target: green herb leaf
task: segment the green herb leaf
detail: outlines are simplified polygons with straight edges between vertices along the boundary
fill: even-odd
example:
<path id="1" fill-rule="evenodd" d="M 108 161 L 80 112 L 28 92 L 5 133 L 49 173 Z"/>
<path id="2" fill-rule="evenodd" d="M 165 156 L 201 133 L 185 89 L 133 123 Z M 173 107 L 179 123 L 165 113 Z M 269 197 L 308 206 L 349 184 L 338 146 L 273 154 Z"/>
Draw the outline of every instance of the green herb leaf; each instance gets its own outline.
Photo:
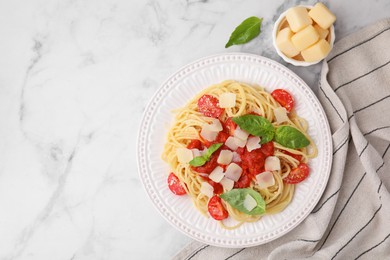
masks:
<path id="1" fill-rule="evenodd" d="M 211 157 L 213 153 L 219 149 L 223 144 L 224 143 L 215 143 L 217 144 L 213 144 L 208 148 L 206 153 L 202 156 L 198 156 L 192 159 L 189 163 L 191 165 L 195 167 L 198 167 L 203 165 L 210 160 Z"/>
<path id="2" fill-rule="evenodd" d="M 233 121 L 243 130 L 254 136 L 260 136 L 261 140 L 260 144 L 263 144 L 273 140 L 273 138 L 275 133 L 275 129 L 271 122 L 265 118 L 261 116 L 253 115 L 248 114 L 243 116 L 232 118 Z"/>
<path id="3" fill-rule="evenodd" d="M 276 129 L 275 136 L 275 141 L 280 144 L 288 148 L 296 149 L 301 148 L 308 146 L 310 142 L 303 133 L 302 133 L 297 129 L 293 127 L 289 126 L 281 126 Z"/>
<path id="4" fill-rule="evenodd" d="M 263 18 L 260 18 L 252 16 L 254 17 L 250 17 L 245 20 L 237 27 L 235 29 L 231 35 L 228 42 L 226 43 L 225 48 L 227 48 L 233 45 L 237 45 L 246 43 L 248 42 L 260 34 L 261 30 L 261 25 Z"/>
<path id="5" fill-rule="evenodd" d="M 208 160 L 202 156 L 198 156 L 194 158 L 188 163 L 191 165 L 195 167 L 198 167 L 204 165 Z"/>
<path id="6" fill-rule="evenodd" d="M 245 189 L 233 189 L 220 195 L 221 198 L 239 211 L 249 215 L 260 215 L 264 214 L 266 210 L 265 209 L 266 205 L 264 200 L 259 193 L 252 189 L 248 188 L 243 188 Z M 248 194 L 254 198 L 257 204 L 257 206 L 250 211 L 249 211 L 245 208 L 243 203 L 245 199 Z"/>

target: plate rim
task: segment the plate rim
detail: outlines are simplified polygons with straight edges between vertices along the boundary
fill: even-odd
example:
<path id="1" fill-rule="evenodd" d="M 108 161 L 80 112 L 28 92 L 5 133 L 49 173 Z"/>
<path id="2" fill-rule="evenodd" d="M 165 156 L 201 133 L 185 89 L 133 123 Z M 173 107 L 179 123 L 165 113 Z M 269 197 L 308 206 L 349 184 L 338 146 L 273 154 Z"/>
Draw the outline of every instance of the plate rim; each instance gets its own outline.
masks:
<path id="1" fill-rule="evenodd" d="M 333 149 L 332 142 L 332 138 L 329 121 L 322 105 L 315 93 L 298 75 L 282 64 L 269 58 L 255 54 L 238 52 L 230 52 L 226 53 L 220 53 L 207 56 L 197 59 L 183 66 L 176 70 L 164 81 L 159 86 L 150 99 L 146 106 L 138 129 L 137 138 L 137 167 L 143 188 L 155 208 L 164 219 L 177 230 L 189 237 L 195 240 L 206 244 L 220 247 L 233 248 L 252 247 L 270 242 L 287 234 L 305 220 L 319 202 L 329 181 L 330 174 L 333 161 L 332 151 Z M 146 125 L 149 129 L 151 124 L 147 122 L 148 117 L 151 113 L 150 110 L 154 102 L 159 96 L 163 96 L 165 92 L 171 90 L 174 82 L 193 71 L 201 67 L 200 63 L 218 58 L 222 60 L 212 62 L 210 64 L 221 62 L 226 61 L 242 60 L 234 56 L 249 58 L 248 60 L 254 62 L 262 61 L 269 64 L 274 69 L 278 68 L 284 70 L 292 81 L 296 81 L 303 86 L 305 90 L 310 92 L 311 96 L 316 100 L 323 120 L 326 126 L 325 130 L 327 139 L 324 143 L 329 143 L 330 149 L 329 153 L 326 153 L 326 175 L 323 181 L 324 185 L 321 186 L 316 198 L 312 199 L 313 202 L 306 209 L 304 213 L 300 215 L 298 220 L 294 220 L 291 224 L 292 219 L 288 221 L 288 227 L 273 235 L 251 243 L 233 243 L 227 244 L 219 243 L 214 240 L 207 241 L 182 228 L 182 223 L 174 223 L 172 216 L 168 216 L 162 212 L 161 206 L 155 201 L 156 197 L 148 187 L 147 179 L 143 178 L 148 175 L 145 174 L 141 165 L 145 158 L 142 148 L 146 148 L 147 131 L 142 127 Z"/>

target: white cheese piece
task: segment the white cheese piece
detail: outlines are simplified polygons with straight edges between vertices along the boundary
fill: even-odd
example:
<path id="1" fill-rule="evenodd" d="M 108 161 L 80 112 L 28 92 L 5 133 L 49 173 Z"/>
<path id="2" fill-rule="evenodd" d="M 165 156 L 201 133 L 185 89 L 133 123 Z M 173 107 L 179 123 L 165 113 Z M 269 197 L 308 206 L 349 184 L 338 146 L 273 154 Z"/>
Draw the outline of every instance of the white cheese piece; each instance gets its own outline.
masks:
<path id="1" fill-rule="evenodd" d="M 193 156 L 194 157 L 202 156 L 202 154 L 200 150 L 195 148 L 193 149 L 191 149 Z"/>
<path id="2" fill-rule="evenodd" d="M 268 171 L 272 171 L 279 170 L 281 169 L 280 162 L 279 158 L 275 156 L 268 156 L 265 161 L 265 170 Z"/>
<path id="3" fill-rule="evenodd" d="M 301 51 L 307 48 L 318 41 L 320 37 L 318 33 L 312 25 L 310 25 L 295 34 L 291 37 L 291 41 L 297 50 Z"/>
<path id="4" fill-rule="evenodd" d="M 308 14 L 318 25 L 324 29 L 326 29 L 330 27 L 336 20 L 336 16 L 322 3 L 316 3 L 314 7 L 310 10 Z"/>
<path id="5" fill-rule="evenodd" d="M 236 103 L 236 94 L 232 93 L 222 93 L 219 97 L 219 106 L 222 108 L 228 108 L 235 107 Z"/>
<path id="6" fill-rule="evenodd" d="M 223 168 L 219 166 L 218 166 L 210 173 L 209 178 L 215 182 L 219 183 L 221 181 L 225 174 L 224 175 Z"/>
<path id="7" fill-rule="evenodd" d="M 186 163 L 190 162 L 193 158 L 193 154 L 191 150 L 186 148 L 177 148 L 176 151 L 177 157 L 179 162 L 182 163 Z"/>
<path id="8" fill-rule="evenodd" d="M 271 172 L 267 171 L 261 173 L 257 175 L 256 174 L 256 179 L 257 185 L 258 185 L 260 189 L 264 189 L 275 184 L 275 180 L 273 175 Z"/>
<path id="9" fill-rule="evenodd" d="M 209 141 L 214 141 L 216 138 L 218 134 L 218 132 L 213 129 L 209 124 L 204 124 L 200 133 L 201 137 Z"/>
<path id="10" fill-rule="evenodd" d="M 261 147 L 260 142 L 260 137 L 249 137 L 246 144 L 246 147 L 249 153 L 250 152 L 253 150 L 257 149 Z"/>
<path id="11" fill-rule="evenodd" d="M 278 124 L 285 122 L 287 122 L 289 119 L 287 115 L 287 110 L 283 107 L 278 107 L 274 109 L 274 113 L 276 120 Z"/>
<path id="12" fill-rule="evenodd" d="M 302 51 L 301 54 L 305 61 L 311 62 L 313 61 L 317 61 L 321 60 L 327 56 L 331 49 L 330 44 L 324 39 L 319 40 L 319 41 L 308 48 Z"/>
<path id="13" fill-rule="evenodd" d="M 241 162 L 241 156 L 236 152 L 231 153 L 233 154 L 233 156 L 232 161 L 235 162 Z"/>
<path id="14" fill-rule="evenodd" d="M 238 126 L 237 126 L 234 132 L 234 137 L 236 137 L 242 140 L 246 140 L 245 141 L 248 139 L 249 133 L 248 133 L 243 130 Z"/>
<path id="15" fill-rule="evenodd" d="M 286 27 L 278 32 L 276 39 L 276 44 L 280 51 L 284 53 L 287 56 L 291 58 L 299 54 L 299 51 L 296 49 L 291 40 L 291 38 L 293 35 L 294 34 L 289 27 Z"/>
<path id="16" fill-rule="evenodd" d="M 256 201 L 251 195 L 247 194 L 244 200 L 243 205 L 248 211 L 252 211 L 257 205 L 257 202 Z"/>
<path id="17" fill-rule="evenodd" d="M 213 196 L 214 192 L 214 188 L 210 184 L 206 182 L 202 182 L 200 190 L 200 192 L 210 198 Z"/>
<path id="18" fill-rule="evenodd" d="M 217 160 L 218 163 L 220 164 L 227 165 L 231 162 L 233 157 L 233 153 L 229 150 L 221 150 L 221 151 Z"/>
<path id="19" fill-rule="evenodd" d="M 210 124 L 210 130 L 217 132 L 222 131 L 223 129 L 222 125 L 220 121 L 220 120 L 213 118 L 212 120 L 212 124 Z"/>
<path id="20" fill-rule="evenodd" d="M 239 147 L 245 147 L 245 146 L 247 142 L 246 140 L 243 140 L 239 138 L 235 137 L 234 138 L 234 143 Z"/>
<path id="21" fill-rule="evenodd" d="M 301 30 L 307 26 L 312 24 L 313 22 L 309 16 L 308 12 L 306 8 L 301 6 L 297 6 L 289 9 L 288 10 L 286 14 L 286 18 L 290 27 L 293 32 L 297 32 Z"/>
<path id="22" fill-rule="evenodd" d="M 238 181 L 242 173 L 242 168 L 238 165 L 234 163 L 231 163 L 227 168 L 225 172 L 225 177 L 226 177 L 234 181 Z"/>
<path id="23" fill-rule="evenodd" d="M 223 187 L 225 191 L 229 191 L 233 189 L 234 185 L 234 181 L 225 177 L 224 176 L 220 182 L 219 182 Z"/>
<path id="24" fill-rule="evenodd" d="M 235 141 L 235 138 L 231 136 L 226 140 L 225 144 L 227 147 L 234 151 L 238 148 L 238 146 Z"/>

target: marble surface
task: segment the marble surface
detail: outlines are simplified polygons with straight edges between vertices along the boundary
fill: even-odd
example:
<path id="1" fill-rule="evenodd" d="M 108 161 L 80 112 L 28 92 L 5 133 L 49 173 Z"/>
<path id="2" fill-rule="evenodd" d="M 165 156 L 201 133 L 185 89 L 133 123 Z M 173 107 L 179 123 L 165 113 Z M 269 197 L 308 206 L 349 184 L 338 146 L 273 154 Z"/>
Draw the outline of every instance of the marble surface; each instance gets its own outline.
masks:
<path id="1" fill-rule="evenodd" d="M 160 83 L 176 70 L 187 63 L 207 55 L 231 51 L 254 53 L 274 59 L 284 64 L 272 47 L 271 34 L 273 23 L 281 12 L 297 4 L 312 4 L 316 1 L 200 0 L 118 0 L 52 1 L 48 0 L 4 1 L 0 2 L 0 253 L 0 259 L 169 259 L 191 240 L 172 227 L 159 215 L 147 197 L 138 175 L 136 161 L 136 136 L 144 108 Z M 325 1 L 338 18 L 335 28 L 337 39 L 390 14 L 389 0 L 350 0 L 346 1 Z M 253 15 L 264 17 L 261 36 L 246 45 L 223 48 L 231 32 L 243 19 Z M 320 64 L 306 68 L 289 67 L 299 75 L 315 90 L 320 70 Z"/>

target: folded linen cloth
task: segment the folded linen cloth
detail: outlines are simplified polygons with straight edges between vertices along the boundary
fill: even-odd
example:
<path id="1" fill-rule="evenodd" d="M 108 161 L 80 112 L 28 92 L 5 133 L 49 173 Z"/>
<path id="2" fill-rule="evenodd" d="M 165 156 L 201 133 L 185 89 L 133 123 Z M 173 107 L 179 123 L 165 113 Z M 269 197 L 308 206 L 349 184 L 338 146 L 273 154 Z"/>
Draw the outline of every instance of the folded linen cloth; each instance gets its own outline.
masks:
<path id="1" fill-rule="evenodd" d="M 194 241 L 176 255 L 174 259 L 218 259 L 301 259 L 305 258 L 316 259 L 390 259 L 390 98 L 390 19 L 384 19 L 338 41 L 328 58 L 324 61 L 319 85 L 318 96 L 327 115 L 331 128 L 333 143 L 333 163 L 330 178 L 324 194 L 312 212 L 299 226 L 281 238 L 260 246 L 238 249 L 217 248 Z"/>

